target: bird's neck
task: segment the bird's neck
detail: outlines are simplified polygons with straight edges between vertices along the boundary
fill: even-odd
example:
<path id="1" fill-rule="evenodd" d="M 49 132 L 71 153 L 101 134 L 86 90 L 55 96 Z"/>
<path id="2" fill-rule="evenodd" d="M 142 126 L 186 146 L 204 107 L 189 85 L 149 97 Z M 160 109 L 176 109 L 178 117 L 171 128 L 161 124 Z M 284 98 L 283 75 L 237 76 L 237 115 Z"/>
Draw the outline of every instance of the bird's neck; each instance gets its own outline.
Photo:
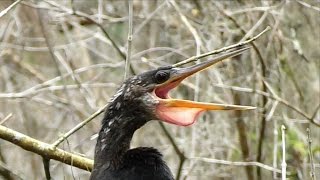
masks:
<path id="1" fill-rule="evenodd" d="M 139 112 L 139 109 L 134 108 L 132 111 L 128 109 L 132 107 L 125 107 L 117 108 L 110 106 L 106 111 L 105 117 L 104 117 L 101 130 L 100 130 L 95 151 L 95 166 L 104 166 L 117 167 L 121 162 L 123 156 L 130 147 L 130 143 L 132 138 L 135 131 L 145 124 L 148 120 L 143 116 L 144 112 Z"/>

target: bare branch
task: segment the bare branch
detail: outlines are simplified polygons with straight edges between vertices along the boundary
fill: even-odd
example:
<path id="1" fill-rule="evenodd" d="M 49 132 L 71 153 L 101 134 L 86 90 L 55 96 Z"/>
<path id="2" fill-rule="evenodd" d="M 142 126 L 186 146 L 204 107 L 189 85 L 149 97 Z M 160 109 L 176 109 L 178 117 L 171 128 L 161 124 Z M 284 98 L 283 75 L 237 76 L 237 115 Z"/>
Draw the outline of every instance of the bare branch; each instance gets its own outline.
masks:
<path id="1" fill-rule="evenodd" d="M 283 99 L 278 96 L 275 96 L 270 94 L 266 92 L 261 91 L 252 89 L 251 88 L 247 88 L 232 86 L 223 85 L 219 84 L 213 84 L 213 86 L 218 87 L 229 89 L 237 91 L 245 92 L 249 93 L 253 93 L 258 94 L 264 96 L 273 100 L 279 101 L 280 103 L 293 110 L 299 114 L 303 117 L 305 118 L 311 123 L 319 127 L 320 127 L 320 123 L 319 125 L 315 120 L 315 119 L 309 117 L 305 112 L 301 110 L 297 107 L 293 105 L 287 101 Z"/>
<path id="2" fill-rule="evenodd" d="M 315 180 L 316 178 L 315 174 L 315 170 L 313 158 L 312 147 L 311 149 L 312 144 L 311 133 L 309 128 L 307 128 L 307 135 L 308 149 L 308 153 L 310 161 L 310 167 L 311 165 L 310 171 L 310 175 L 312 180 Z"/>
<path id="3" fill-rule="evenodd" d="M 285 132 L 286 128 L 283 124 L 281 127 L 281 129 L 282 135 L 281 133 L 282 141 L 282 165 L 281 163 L 282 169 L 282 180 L 286 180 L 286 166 L 287 168 L 286 159 L 286 151 L 285 144 L 286 146 L 285 136 Z"/>
<path id="4" fill-rule="evenodd" d="M 46 158 L 56 160 L 63 163 L 88 171 L 91 171 L 93 166 L 93 160 L 68 152 L 58 148 L 52 148 L 52 145 L 48 144 L 32 138 L 23 134 L 8 128 L 0 125 L 0 138 L 10 142 L 28 151 L 30 151 Z"/>
<path id="5" fill-rule="evenodd" d="M 298 3 L 306 7 L 314 10 L 320 12 L 320 8 L 315 6 L 313 6 L 305 2 L 300 0 L 296 0 Z"/>
<path id="6" fill-rule="evenodd" d="M 52 79 L 46 81 L 40 84 L 38 84 L 32 87 L 20 92 L 12 93 L 0 93 L 0 98 L 23 98 L 34 95 L 43 90 L 52 90 L 49 88 L 53 88 L 54 91 L 55 87 L 51 85 L 59 81 L 60 81 L 64 78 L 70 76 L 74 73 L 80 73 L 84 72 L 97 68 L 115 68 L 119 67 L 123 65 L 123 62 L 119 62 L 121 63 L 110 63 L 96 64 L 89 66 L 80 68 L 73 71 L 73 73 L 67 73 L 61 76 L 58 76 Z M 72 89 L 73 85 L 72 85 L 68 87 L 71 87 Z M 61 89 L 61 87 L 60 87 L 56 89 Z"/>
<path id="7" fill-rule="evenodd" d="M 182 167 L 186 159 L 186 156 L 184 154 L 179 148 L 176 143 L 174 139 L 168 130 L 167 130 L 162 122 L 158 122 L 161 128 L 168 138 L 174 149 L 180 160 L 179 165 L 177 172 L 178 172 L 176 176 L 176 180 L 179 180 L 181 173 L 180 175 L 182 168 Z"/>
<path id="8" fill-rule="evenodd" d="M 45 175 L 47 180 L 51 180 L 50 167 L 50 159 L 48 159 L 44 157 L 42 157 L 44 170 L 45 171 Z"/>
<path id="9" fill-rule="evenodd" d="M 7 8 L 0 12 L 0 18 L 6 14 L 13 8 L 23 0 L 18 0 L 16 1 L 9 6 Z"/>
<path id="10" fill-rule="evenodd" d="M 277 169 L 273 167 L 266 165 L 262 163 L 253 161 L 251 162 L 238 162 L 222 160 L 209 158 L 197 157 L 191 157 L 188 159 L 194 159 L 196 160 L 205 162 L 210 163 L 219 164 L 235 166 L 256 166 L 267 170 L 281 174 L 282 173 L 280 169 Z"/>
<path id="11" fill-rule="evenodd" d="M 273 132 L 273 167 L 276 168 L 277 168 L 278 156 L 278 124 L 277 120 L 274 120 L 273 123 L 274 123 Z M 277 179 L 277 175 L 274 171 L 273 173 L 273 178 L 276 179 Z"/>
<path id="12" fill-rule="evenodd" d="M 225 47 L 221 48 L 217 50 L 216 50 L 201 54 L 197 56 L 193 56 L 187 59 L 173 65 L 175 67 L 176 67 L 189 63 L 208 56 L 216 54 L 230 50 L 236 48 L 240 48 L 238 47 L 244 46 L 251 43 L 257 39 L 266 32 L 270 30 L 271 29 L 270 26 L 267 26 L 264 30 L 254 37 L 242 42 Z"/>
<path id="13" fill-rule="evenodd" d="M 106 104 L 90 116 L 86 119 L 77 125 L 69 131 L 62 136 L 55 142 L 53 143 L 53 147 L 55 148 L 71 135 L 80 129 L 87 124 L 96 117 L 102 113 L 103 113 L 108 104 L 108 103 Z"/>
<path id="14" fill-rule="evenodd" d="M 11 112 L 10 114 L 9 114 L 4 118 L 0 121 L 0 125 L 1 125 L 11 118 L 13 115 Z"/>
<path id="15" fill-rule="evenodd" d="M 13 170 L 8 168 L 5 164 L 0 161 L 0 176 L 1 176 L 8 180 L 18 180 L 16 179 L 22 180 L 26 178 L 22 178 L 18 173 L 13 171 Z"/>
<path id="16" fill-rule="evenodd" d="M 126 79 L 128 74 L 128 71 L 130 67 L 131 53 L 132 46 L 133 32 L 133 3 L 132 1 L 134 0 L 128 0 L 129 4 L 129 12 L 128 10 L 129 16 L 128 30 L 127 45 L 127 53 L 125 67 L 124 79 Z"/>

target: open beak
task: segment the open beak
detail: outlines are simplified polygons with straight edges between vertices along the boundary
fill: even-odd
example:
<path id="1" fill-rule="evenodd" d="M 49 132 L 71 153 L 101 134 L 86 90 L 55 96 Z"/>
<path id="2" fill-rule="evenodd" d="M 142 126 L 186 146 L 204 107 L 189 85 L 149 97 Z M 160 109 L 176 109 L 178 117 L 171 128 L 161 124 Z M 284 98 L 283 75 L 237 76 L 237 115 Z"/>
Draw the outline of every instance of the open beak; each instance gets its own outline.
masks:
<path id="1" fill-rule="evenodd" d="M 201 113 L 206 110 L 248 110 L 255 109 L 255 107 L 249 106 L 232 105 L 211 103 L 197 102 L 191 101 L 189 100 L 173 99 L 168 95 L 169 91 L 177 86 L 186 78 L 211 66 L 225 59 L 230 58 L 236 56 L 249 49 L 251 47 L 244 47 L 223 54 L 212 59 L 186 68 L 173 68 L 169 79 L 165 83 L 158 85 L 155 89 L 153 93 L 157 98 L 159 100 L 159 104 L 156 108 L 156 113 L 161 120 L 174 124 L 179 125 L 185 126 L 193 124 Z"/>

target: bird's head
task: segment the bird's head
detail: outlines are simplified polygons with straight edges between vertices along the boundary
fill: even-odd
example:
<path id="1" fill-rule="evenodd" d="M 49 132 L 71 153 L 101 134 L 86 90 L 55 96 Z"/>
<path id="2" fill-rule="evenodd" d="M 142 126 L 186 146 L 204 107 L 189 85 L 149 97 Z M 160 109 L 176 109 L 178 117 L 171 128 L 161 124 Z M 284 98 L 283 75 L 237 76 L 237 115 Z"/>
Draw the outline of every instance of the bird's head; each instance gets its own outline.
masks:
<path id="1" fill-rule="evenodd" d="M 231 105 L 210 103 L 198 102 L 188 100 L 176 99 L 170 97 L 169 92 L 176 87 L 186 78 L 211 66 L 225 59 L 238 55 L 249 48 L 247 47 L 225 53 L 213 59 L 191 66 L 192 67 L 180 68 L 171 66 L 165 67 L 161 67 L 157 69 L 145 72 L 136 76 L 129 78 L 124 84 L 121 91 L 123 103 L 132 104 L 136 112 L 137 108 L 144 109 L 148 112 L 150 120 L 155 119 L 178 125 L 185 126 L 193 124 L 196 120 L 201 112 L 208 110 L 245 110 L 254 109 L 254 107 L 248 106 Z"/>

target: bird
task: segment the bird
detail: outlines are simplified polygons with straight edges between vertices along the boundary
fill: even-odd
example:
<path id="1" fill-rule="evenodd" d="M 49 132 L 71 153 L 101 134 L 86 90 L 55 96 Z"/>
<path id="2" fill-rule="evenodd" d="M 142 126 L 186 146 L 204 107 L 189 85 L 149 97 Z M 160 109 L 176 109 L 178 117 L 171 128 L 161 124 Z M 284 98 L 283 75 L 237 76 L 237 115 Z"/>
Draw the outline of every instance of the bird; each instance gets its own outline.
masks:
<path id="1" fill-rule="evenodd" d="M 228 51 L 210 60 L 201 62 L 197 64 L 187 67 L 165 66 L 138 74 L 127 79 L 118 89 L 107 105 L 98 136 L 94 154 L 94 165 L 90 176 L 90 180 L 174 180 L 173 175 L 168 166 L 162 158 L 162 154 L 154 148 L 150 147 L 139 147 L 130 149 L 130 143 L 135 131 L 143 126 L 151 120 L 157 120 L 180 126 L 188 126 L 194 123 L 199 117 L 202 112 L 209 110 L 249 110 L 256 107 L 201 102 L 197 102 L 189 100 L 171 98 L 168 93 L 180 84 L 184 79 L 213 65 L 221 61 L 239 55 L 251 47 L 247 46 Z"/>

